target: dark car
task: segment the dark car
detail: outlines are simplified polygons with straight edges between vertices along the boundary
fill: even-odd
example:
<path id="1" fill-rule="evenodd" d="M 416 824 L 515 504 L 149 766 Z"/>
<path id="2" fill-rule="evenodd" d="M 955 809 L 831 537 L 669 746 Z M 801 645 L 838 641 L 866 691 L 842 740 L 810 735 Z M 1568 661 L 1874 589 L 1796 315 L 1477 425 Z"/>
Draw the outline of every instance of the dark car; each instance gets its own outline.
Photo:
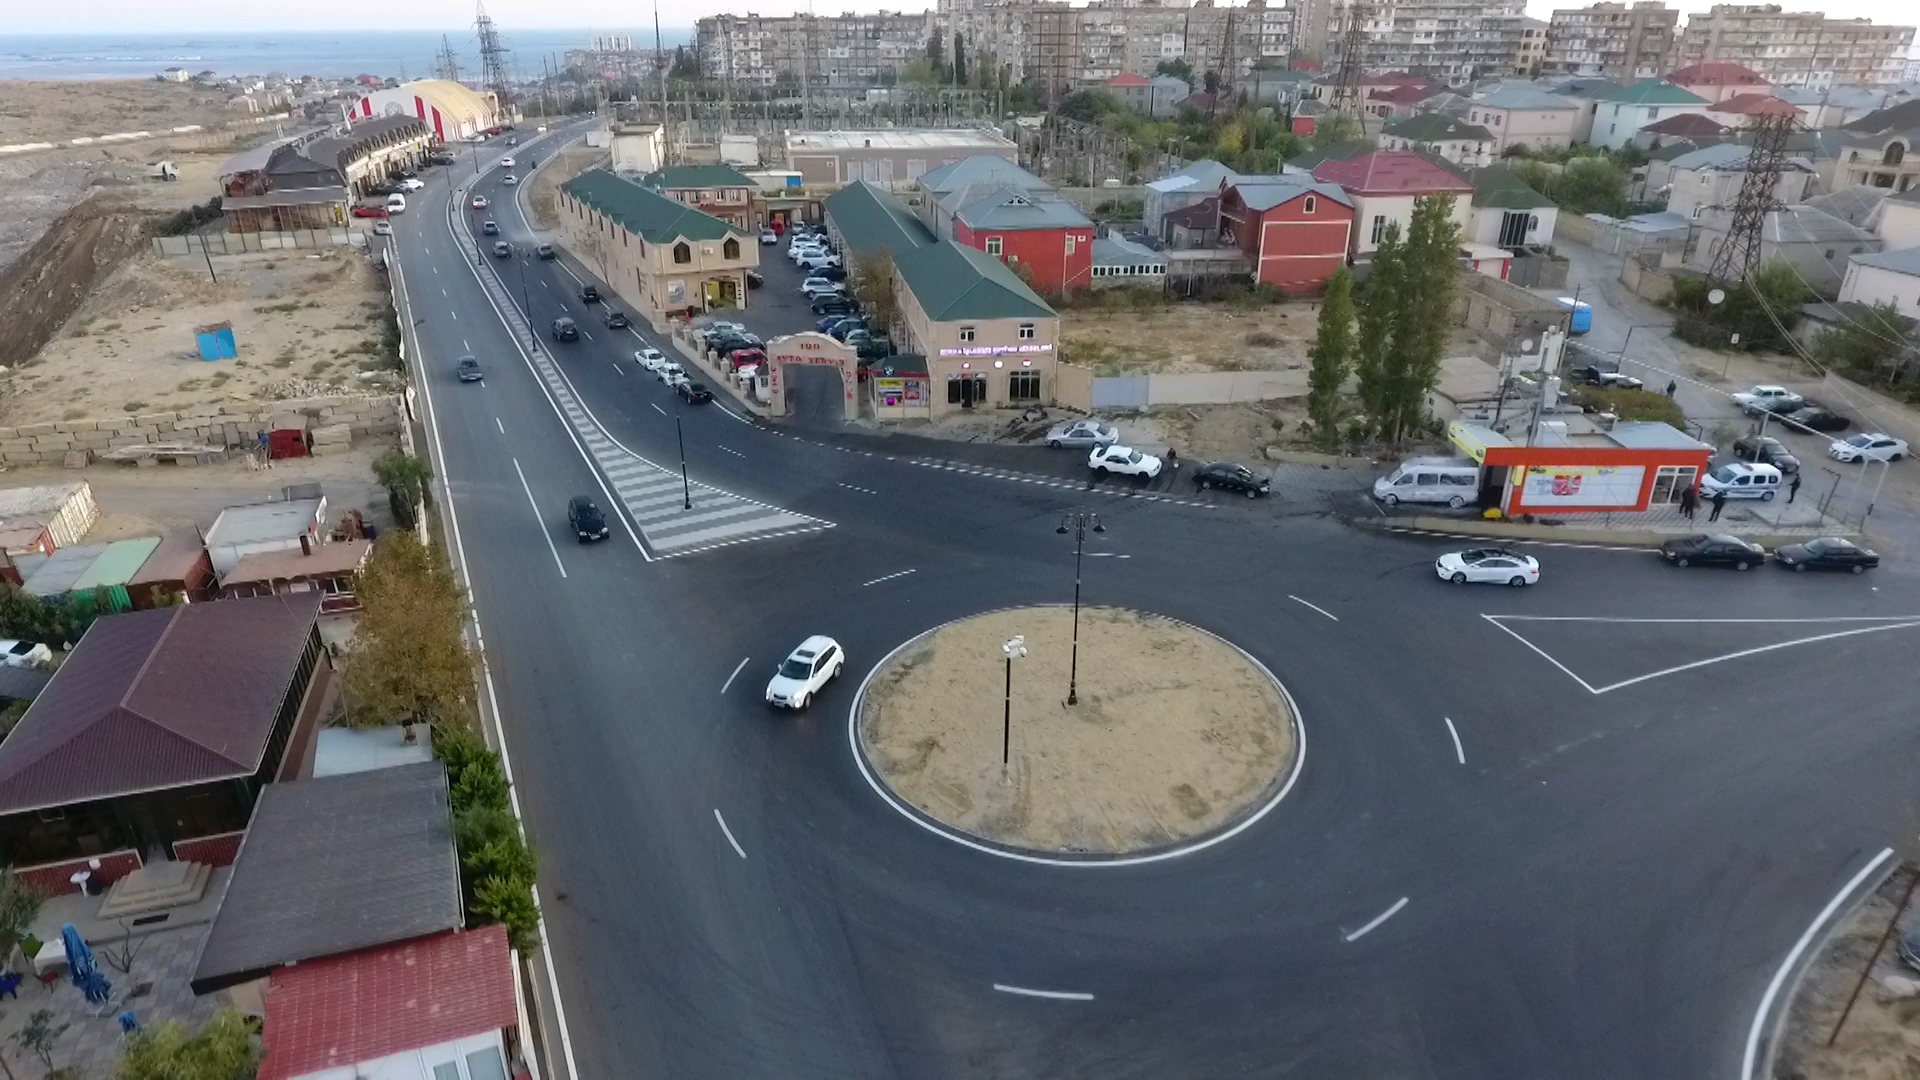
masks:
<path id="1" fill-rule="evenodd" d="M 1866 569 L 1878 566 L 1880 558 L 1876 552 L 1860 547 L 1843 538 L 1823 537 L 1800 544 L 1786 545 L 1776 549 L 1775 558 L 1780 566 L 1802 572 L 1811 569 L 1848 570 L 1856 574 L 1863 573 Z"/>
<path id="2" fill-rule="evenodd" d="M 1829 433 L 1847 430 L 1851 425 L 1851 421 L 1846 417 L 1819 406 L 1803 406 L 1794 410 L 1778 414 L 1785 421 L 1818 432 Z"/>
<path id="3" fill-rule="evenodd" d="M 482 229 L 483 235 L 499 235 L 500 230 L 496 222 L 490 220 L 482 223 Z"/>
<path id="4" fill-rule="evenodd" d="M 1675 566 L 1704 565 L 1730 566 L 1742 571 L 1766 561 L 1765 550 L 1761 546 L 1732 535 L 1720 534 L 1708 535 L 1704 534 L 1667 541 L 1659 549 L 1664 560 Z"/>
<path id="5" fill-rule="evenodd" d="M 1589 365 L 1579 370 L 1576 374 L 1579 380 L 1589 385 L 1606 388 L 1620 388 L 1641 389 L 1644 385 L 1641 380 L 1613 371 L 1604 370 L 1596 365 Z"/>
<path id="6" fill-rule="evenodd" d="M 765 280 L 763 276 L 757 272 L 749 270 L 745 274 L 747 284 L 750 289 L 759 288 L 763 286 Z"/>
<path id="7" fill-rule="evenodd" d="M 688 380 L 678 383 L 676 390 L 680 397 L 690 404 L 696 404 L 710 402 L 713 398 L 712 392 L 704 384 Z"/>
<path id="8" fill-rule="evenodd" d="M 556 341 L 577 341 L 579 337 L 579 331 L 575 321 L 568 317 L 562 317 L 554 320 L 551 326 L 551 334 Z"/>
<path id="9" fill-rule="evenodd" d="M 870 338 L 856 345 L 856 353 L 857 359 L 864 361 L 881 359 L 891 354 L 891 343 L 885 338 Z"/>
<path id="10" fill-rule="evenodd" d="M 434 153 L 428 158 L 429 162 L 435 165 L 451 165 L 455 163 L 457 159 L 453 153 Z"/>
<path id="11" fill-rule="evenodd" d="M 541 260 L 554 260 L 556 256 L 555 250 L 552 245 L 543 243 L 537 246 L 536 251 L 537 257 Z"/>
<path id="12" fill-rule="evenodd" d="M 845 280 L 847 276 L 845 269 L 839 266 L 824 266 L 811 271 L 811 276 L 819 277 L 829 281 L 839 282 Z"/>
<path id="13" fill-rule="evenodd" d="M 512 250 L 509 244 L 504 241 L 498 241 L 494 243 L 492 250 L 495 257 L 500 258 L 510 258 L 512 254 Z"/>
<path id="14" fill-rule="evenodd" d="M 457 365 L 457 374 L 459 381 L 479 381 L 483 379 L 483 372 L 475 357 L 468 355 L 461 358 Z"/>
<path id="15" fill-rule="evenodd" d="M 611 534 L 602 512 L 589 496 L 576 496 L 568 503 L 568 520 L 580 543 L 605 539 Z"/>
<path id="16" fill-rule="evenodd" d="M 580 297 L 583 303 L 596 303 L 600 301 L 600 295 L 594 285 L 584 285 L 581 289 Z"/>
<path id="17" fill-rule="evenodd" d="M 812 311 L 817 315 L 823 316 L 830 314 L 851 314 L 857 311 L 857 306 L 850 300 L 840 295 L 827 295 L 815 300 L 810 306 Z"/>
<path id="18" fill-rule="evenodd" d="M 1237 463 L 1221 461 L 1202 464 L 1193 475 L 1194 482 L 1202 489 L 1214 488 L 1242 492 L 1249 498 L 1256 498 L 1268 495 L 1270 490 L 1270 480 Z"/>
<path id="19" fill-rule="evenodd" d="M 370 190 L 373 195 L 389 195 L 403 193 L 404 189 L 396 182 L 389 181 L 374 185 Z"/>
<path id="20" fill-rule="evenodd" d="M 1798 473 L 1801 463 L 1780 441 L 1770 436 L 1745 436 L 1735 441 L 1733 449 L 1740 460 L 1772 465 L 1783 473 Z"/>
<path id="21" fill-rule="evenodd" d="M 816 331 L 831 334 L 836 327 L 843 323 L 860 321 L 856 317 L 841 315 L 831 315 L 820 318 L 816 323 Z"/>
<path id="22" fill-rule="evenodd" d="M 605 325 L 610 329 L 618 329 L 630 327 L 629 317 L 623 312 L 613 308 L 607 312 L 604 318 Z"/>

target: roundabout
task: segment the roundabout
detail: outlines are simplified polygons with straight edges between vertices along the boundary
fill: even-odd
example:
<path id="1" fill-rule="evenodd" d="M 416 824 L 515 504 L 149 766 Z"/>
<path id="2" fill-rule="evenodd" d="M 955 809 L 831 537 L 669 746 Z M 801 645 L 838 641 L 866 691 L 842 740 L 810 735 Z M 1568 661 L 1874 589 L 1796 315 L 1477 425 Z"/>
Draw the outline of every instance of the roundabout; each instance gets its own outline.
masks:
<path id="1" fill-rule="evenodd" d="M 849 739 L 862 773 L 894 809 L 943 836 L 991 853 L 1061 865 L 1128 865 L 1185 855 L 1236 834 L 1266 815 L 1285 795 L 1301 765 L 1305 743 L 1297 709 L 1286 690 L 1261 663 L 1226 640 L 1184 622 L 1120 608 L 1081 608 L 1076 648 L 1073 608 L 1047 605 L 991 611 L 935 627 L 896 647 L 866 676 L 850 710 Z"/>

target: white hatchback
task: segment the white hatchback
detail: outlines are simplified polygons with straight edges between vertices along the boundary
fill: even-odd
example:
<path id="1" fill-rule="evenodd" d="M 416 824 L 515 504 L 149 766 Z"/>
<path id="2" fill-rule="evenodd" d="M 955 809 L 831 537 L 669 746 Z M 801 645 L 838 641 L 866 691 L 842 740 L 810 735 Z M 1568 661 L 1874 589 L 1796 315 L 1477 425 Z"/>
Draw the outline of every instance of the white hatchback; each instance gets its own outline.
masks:
<path id="1" fill-rule="evenodd" d="M 646 370 L 652 372 L 658 371 L 660 366 L 668 362 L 664 354 L 660 350 L 650 347 L 636 351 L 633 355 L 636 362 Z"/>
<path id="2" fill-rule="evenodd" d="M 830 681 L 839 675 L 844 663 L 844 653 L 834 639 L 816 634 L 806 639 L 781 663 L 764 693 L 767 704 L 799 710 L 804 709 L 816 694 Z"/>
<path id="3" fill-rule="evenodd" d="M 687 377 L 683 368 L 677 362 L 666 360 L 651 369 L 655 372 L 662 383 L 671 386 L 675 385 L 680 381 L 684 381 Z"/>

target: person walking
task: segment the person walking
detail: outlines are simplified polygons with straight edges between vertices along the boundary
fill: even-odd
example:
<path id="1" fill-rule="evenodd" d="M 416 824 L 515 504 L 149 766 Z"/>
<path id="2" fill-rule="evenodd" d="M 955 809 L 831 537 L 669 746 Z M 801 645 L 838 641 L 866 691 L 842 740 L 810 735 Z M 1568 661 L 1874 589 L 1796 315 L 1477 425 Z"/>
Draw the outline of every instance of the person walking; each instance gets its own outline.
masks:
<path id="1" fill-rule="evenodd" d="M 1787 501 L 1789 504 L 1793 502 L 1801 485 L 1801 476 L 1796 472 L 1793 476 L 1789 486 L 1789 497 Z"/>
<path id="2" fill-rule="evenodd" d="M 1726 493 L 1722 491 L 1716 491 L 1710 501 L 1713 508 L 1708 520 L 1711 522 L 1719 520 L 1726 500 Z"/>
<path id="3" fill-rule="evenodd" d="M 1670 380 L 1665 389 L 1665 396 L 1672 400 L 1675 396 L 1677 389 L 1677 381 Z"/>
<path id="4" fill-rule="evenodd" d="M 1690 486 L 1683 489 L 1679 502 L 1679 510 L 1683 517 L 1690 521 L 1694 518 L 1697 504 L 1696 490 Z"/>

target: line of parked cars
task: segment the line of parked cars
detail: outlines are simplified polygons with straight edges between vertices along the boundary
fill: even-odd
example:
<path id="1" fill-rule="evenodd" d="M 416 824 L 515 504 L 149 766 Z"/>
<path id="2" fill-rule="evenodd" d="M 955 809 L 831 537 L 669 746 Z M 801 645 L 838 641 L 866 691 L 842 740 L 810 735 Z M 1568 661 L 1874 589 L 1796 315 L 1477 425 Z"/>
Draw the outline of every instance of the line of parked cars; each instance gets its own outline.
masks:
<path id="1" fill-rule="evenodd" d="M 1665 561 L 1674 566 L 1729 566 L 1741 571 L 1763 564 L 1770 557 L 1762 545 L 1730 534 L 1703 534 L 1667 541 L 1661 545 L 1660 554 Z M 1824 537 L 1777 547 L 1771 557 L 1781 567 L 1800 572 L 1811 570 L 1843 570 L 1858 574 L 1879 565 L 1880 555 L 1843 538 Z"/>
<path id="2" fill-rule="evenodd" d="M 1746 415 L 1757 418 L 1766 417 L 1780 420 L 1797 429 L 1819 433 L 1838 433 L 1852 426 L 1848 418 L 1782 386 L 1761 384 L 1730 396 Z M 1858 463 L 1869 460 L 1893 462 L 1908 456 L 1911 451 L 1906 441 L 1880 432 L 1863 432 L 1829 442 L 1828 456 L 1844 463 Z"/>

